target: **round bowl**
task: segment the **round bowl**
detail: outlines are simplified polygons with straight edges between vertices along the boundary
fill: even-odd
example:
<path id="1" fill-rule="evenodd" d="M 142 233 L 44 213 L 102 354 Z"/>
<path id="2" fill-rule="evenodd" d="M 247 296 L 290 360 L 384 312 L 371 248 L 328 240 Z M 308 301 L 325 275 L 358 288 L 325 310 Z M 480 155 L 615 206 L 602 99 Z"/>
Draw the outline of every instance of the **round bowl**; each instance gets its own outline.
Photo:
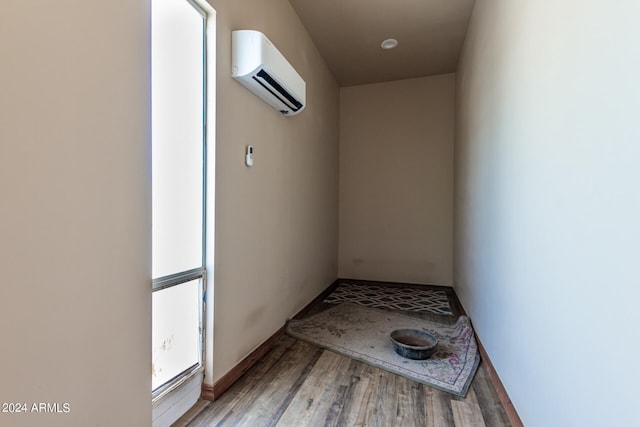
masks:
<path id="1" fill-rule="evenodd" d="M 435 337 L 428 333 L 420 330 L 412 329 L 399 329 L 391 332 L 390 339 L 397 354 L 403 357 L 416 360 L 423 360 L 429 358 L 435 352 L 438 341 Z"/>

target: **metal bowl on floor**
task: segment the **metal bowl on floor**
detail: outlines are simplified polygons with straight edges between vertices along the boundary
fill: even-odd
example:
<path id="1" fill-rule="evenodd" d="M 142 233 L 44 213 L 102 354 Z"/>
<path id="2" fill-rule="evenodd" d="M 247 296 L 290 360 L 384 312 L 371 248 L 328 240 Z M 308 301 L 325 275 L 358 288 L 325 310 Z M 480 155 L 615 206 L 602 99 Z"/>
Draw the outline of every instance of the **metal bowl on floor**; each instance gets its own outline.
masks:
<path id="1" fill-rule="evenodd" d="M 422 360 L 427 359 L 432 356 L 436 349 L 438 341 L 435 337 L 425 331 L 413 329 L 399 329 L 391 332 L 390 339 L 397 354 L 403 357 L 416 360 Z"/>

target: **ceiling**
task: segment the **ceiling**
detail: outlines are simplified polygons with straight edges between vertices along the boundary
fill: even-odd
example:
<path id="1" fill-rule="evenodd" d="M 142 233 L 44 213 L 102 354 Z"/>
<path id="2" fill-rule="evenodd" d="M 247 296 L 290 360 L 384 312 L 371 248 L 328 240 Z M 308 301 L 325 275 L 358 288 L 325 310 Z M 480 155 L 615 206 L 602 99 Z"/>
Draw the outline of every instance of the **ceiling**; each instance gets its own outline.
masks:
<path id="1" fill-rule="evenodd" d="M 396 80 L 454 72 L 472 9 L 475 0 L 289 0 L 293 6 L 340 85 L 346 86 Z M 386 38 L 396 38 L 399 43 L 395 49 L 384 50 L 379 45 Z"/>

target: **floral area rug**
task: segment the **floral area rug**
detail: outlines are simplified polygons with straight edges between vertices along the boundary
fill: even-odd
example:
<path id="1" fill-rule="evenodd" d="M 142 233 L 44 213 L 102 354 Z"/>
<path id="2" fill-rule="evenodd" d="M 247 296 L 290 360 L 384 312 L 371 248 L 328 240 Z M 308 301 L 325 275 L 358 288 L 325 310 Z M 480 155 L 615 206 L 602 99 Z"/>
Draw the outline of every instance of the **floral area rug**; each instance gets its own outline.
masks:
<path id="1" fill-rule="evenodd" d="M 348 303 L 344 303 L 304 319 L 288 321 L 286 329 L 287 334 L 294 337 L 408 378 L 456 395 L 464 397 L 476 371 L 479 361 L 479 356 L 473 330 L 467 316 L 461 316 L 455 325 L 449 326 L 431 322 L 393 312 Z M 409 328 L 423 330 L 435 336 L 439 342 L 435 354 L 427 360 L 413 360 L 402 357 L 396 354 L 390 341 L 389 335 L 394 329 Z"/>
<path id="2" fill-rule="evenodd" d="M 345 303 L 353 303 L 370 307 L 379 308 L 389 308 L 407 311 L 424 312 L 445 315 L 453 315 L 446 292 L 441 290 L 425 289 L 419 289 L 407 287 L 389 287 L 348 283 L 342 283 L 323 301 L 326 303 L 336 304 Z"/>

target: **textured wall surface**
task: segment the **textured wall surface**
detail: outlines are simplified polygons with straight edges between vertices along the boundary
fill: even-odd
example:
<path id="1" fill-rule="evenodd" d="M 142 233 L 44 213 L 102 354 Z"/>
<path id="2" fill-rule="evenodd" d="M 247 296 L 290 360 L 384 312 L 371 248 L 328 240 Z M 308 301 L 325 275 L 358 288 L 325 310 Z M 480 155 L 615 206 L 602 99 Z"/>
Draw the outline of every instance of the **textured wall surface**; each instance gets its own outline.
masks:
<path id="1" fill-rule="evenodd" d="M 216 194 L 216 212 L 214 286 L 213 366 L 208 365 L 205 383 L 212 384 L 282 326 L 286 320 L 307 304 L 337 278 L 338 188 L 338 145 L 339 91 L 335 81 L 288 1 L 212 1 L 217 15 L 217 41 Z M 250 29 L 262 31 L 284 55 L 307 83 L 307 108 L 297 116 L 285 117 L 231 78 L 231 30 Z M 245 146 L 254 145 L 254 166 L 248 169 L 244 164 Z"/>
<path id="2" fill-rule="evenodd" d="M 640 233 L 640 174 L 637 163 L 640 153 L 640 83 L 640 28 L 637 24 L 640 6 L 637 1 L 603 1 L 525 2 L 477 0 L 457 76 L 456 213 L 456 289 L 522 419 L 526 426 L 580 426 L 631 425 L 637 422 L 637 386 L 640 376 L 635 366 L 640 348 L 634 330 L 640 319 L 637 308 L 640 291 L 637 268 Z"/>
<path id="3" fill-rule="evenodd" d="M 0 16 L 0 270 L 0 317 L 2 350 L 0 358 L 0 403 L 27 403 L 28 414 L 0 414 L 0 425 L 23 426 L 143 426 L 151 424 L 151 215 L 150 158 L 150 14 L 149 0 L 33 2 L 3 0 Z M 34 402 L 38 411 L 42 402 L 47 413 L 31 413 Z"/>
<path id="4" fill-rule="evenodd" d="M 452 285 L 454 100 L 455 77 L 452 73 L 436 76 L 341 88 L 340 123 L 340 173 L 339 276 L 348 278 L 444 285 Z"/>

